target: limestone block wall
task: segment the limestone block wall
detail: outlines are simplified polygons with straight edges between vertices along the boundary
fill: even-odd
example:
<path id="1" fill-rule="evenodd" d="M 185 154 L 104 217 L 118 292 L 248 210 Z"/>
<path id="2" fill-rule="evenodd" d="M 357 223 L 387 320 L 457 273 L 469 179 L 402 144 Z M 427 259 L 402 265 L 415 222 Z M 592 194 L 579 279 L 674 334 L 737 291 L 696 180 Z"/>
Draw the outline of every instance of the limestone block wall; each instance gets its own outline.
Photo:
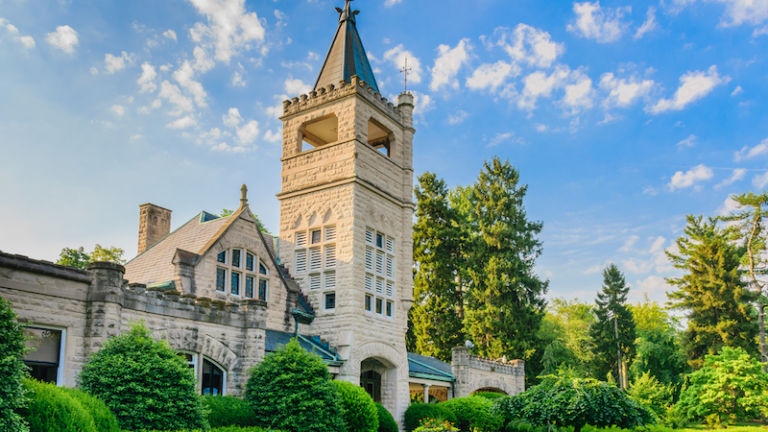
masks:
<path id="1" fill-rule="evenodd" d="M 525 379 L 524 362 L 520 360 L 513 360 L 505 362 L 492 360 L 472 355 L 463 347 L 453 348 L 452 357 L 452 370 L 456 381 L 454 385 L 455 397 L 462 397 L 467 396 L 478 390 L 485 389 L 493 389 L 500 390 L 509 395 L 515 395 L 525 391 Z"/>

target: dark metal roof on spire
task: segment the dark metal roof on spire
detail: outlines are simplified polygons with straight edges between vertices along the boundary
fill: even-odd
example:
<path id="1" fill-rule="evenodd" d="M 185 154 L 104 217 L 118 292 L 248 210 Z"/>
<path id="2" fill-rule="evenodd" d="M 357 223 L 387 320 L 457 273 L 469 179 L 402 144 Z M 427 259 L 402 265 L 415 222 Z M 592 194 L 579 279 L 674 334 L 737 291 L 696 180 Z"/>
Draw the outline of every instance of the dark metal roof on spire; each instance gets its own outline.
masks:
<path id="1" fill-rule="evenodd" d="M 355 74 L 378 92 L 378 87 L 366 53 L 356 27 L 356 16 L 360 11 L 352 10 L 350 4 L 351 0 L 346 0 L 344 9 L 336 8 L 340 15 L 339 24 L 332 43 L 315 85 L 314 91 L 329 84 L 337 84 L 342 80 L 349 82 Z"/>

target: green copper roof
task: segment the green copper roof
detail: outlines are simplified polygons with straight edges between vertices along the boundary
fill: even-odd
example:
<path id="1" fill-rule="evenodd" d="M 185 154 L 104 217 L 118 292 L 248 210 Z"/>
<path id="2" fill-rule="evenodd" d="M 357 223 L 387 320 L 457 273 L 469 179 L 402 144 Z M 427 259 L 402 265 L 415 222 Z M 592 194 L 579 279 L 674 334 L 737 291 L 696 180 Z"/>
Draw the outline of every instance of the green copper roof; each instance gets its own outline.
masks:
<path id="1" fill-rule="evenodd" d="M 350 9 L 350 0 L 347 0 L 344 9 L 335 8 L 340 14 L 339 24 L 332 43 L 313 90 L 332 84 L 336 85 L 342 80 L 350 82 L 352 76 L 357 76 L 364 81 L 378 92 L 379 90 L 371 67 L 356 26 L 356 16 L 360 11 Z"/>

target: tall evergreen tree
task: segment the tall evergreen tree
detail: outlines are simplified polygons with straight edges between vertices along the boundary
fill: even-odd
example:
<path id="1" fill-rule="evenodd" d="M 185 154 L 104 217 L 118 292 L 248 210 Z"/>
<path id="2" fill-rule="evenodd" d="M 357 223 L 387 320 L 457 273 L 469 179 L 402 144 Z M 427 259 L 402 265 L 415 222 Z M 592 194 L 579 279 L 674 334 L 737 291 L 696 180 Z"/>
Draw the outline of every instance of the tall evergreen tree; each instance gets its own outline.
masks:
<path id="1" fill-rule="evenodd" d="M 463 328 L 463 293 L 457 279 L 462 266 L 459 213 L 450 206 L 447 187 L 444 182 L 433 173 L 427 172 L 418 178 L 419 185 L 415 189 L 416 205 L 416 220 L 413 233 L 413 241 L 415 270 L 414 277 L 414 293 L 415 301 L 409 316 L 410 320 L 408 340 L 409 350 L 425 355 L 432 356 L 450 362 L 452 348 L 463 344 L 465 339 Z"/>
<path id="2" fill-rule="evenodd" d="M 534 272 L 535 261 L 542 251 L 541 242 L 537 237 L 543 227 L 541 223 L 529 221 L 523 205 L 523 200 L 527 191 L 527 186 L 519 184 L 519 173 L 508 161 L 502 162 L 498 157 L 485 163 L 477 181 L 471 188 L 469 199 L 471 206 L 467 220 L 473 236 L 470 240 L 471 259 L 468 266 L 471 285 L 468 292 L 465 323 L 467 332 L 475 344 L 475 351 L 482 356 L 497 358 L 504 356 L 528 360 L 533 365 L 539 365 L 544 348 L 538 333 L 544 314 L 545 301 L 543 297 L 549 284 L 541 280 Z M 536 368 L 525 368 L 531 378 L 537 372 Z"/>
<path id="3" fill-rule="evenodd" d="M 718 353 L 723 346 L 740 347 L 751 353 L 756 353 L 754 340 L 757 334 L 753 305 L 757 296 L 741 278 L 740 263 L 745 249 L 733 243 L 736 237 L 733 230 L 719 228 L 715 219 L 704 221 L 702 217 L 688 216 L 683 236 L 677 240 L 679 254 L 667 253 L 676 267 L 684 272 L 683 277 L 667 279 L 677 290 L 668 293 L 671 306 L 687 312 L 688 326 L 684 336 L 686 353 L 689 363 L 695 370 L 702 366 L 705 355 Z"/>
<path id="4" fill-rule="evenodd" d="M 627 296 L 629 292 L 629 288 L 622 273 L 616 265 L 610 264 L 603 272 L 603 284 L 602 289 L 597 295 L 595 313 L 596 321 L 591 325 L 590 333 L 595 347 L 594 370 L 599 378 L 604 379 L 609 373 L 617 377 L 625 377 L 626 367 L 634 356 L 636 332 L 632 314 L 627 305 Z M 626 378 L 619 381 L 623 389 L 626 384 Z"/>

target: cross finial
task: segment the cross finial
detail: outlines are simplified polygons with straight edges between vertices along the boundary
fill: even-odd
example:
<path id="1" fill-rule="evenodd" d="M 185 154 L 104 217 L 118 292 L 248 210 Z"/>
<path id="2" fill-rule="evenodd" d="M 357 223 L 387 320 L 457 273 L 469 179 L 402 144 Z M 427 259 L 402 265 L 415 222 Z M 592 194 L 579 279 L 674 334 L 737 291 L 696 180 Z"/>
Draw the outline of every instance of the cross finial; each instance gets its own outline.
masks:
<path id="1" fill-rule="evenodd" d="M 245 207 L 248 203 L 247 196 L 248 189 L 246 185 L 244 184 L 243 184 L 240 189 L 241 193 L 241 207 Z"/>
<path id="2" fill-rule="evenodd" d="M 413 71 L 411 70 L 413 69 L 408 67 L 407 57 L 405 57 L 404 62 L 404 67 L 399 71 L 404 74 L 404 92 L 407 92 L 407 78 L 408 72 Z"/>

